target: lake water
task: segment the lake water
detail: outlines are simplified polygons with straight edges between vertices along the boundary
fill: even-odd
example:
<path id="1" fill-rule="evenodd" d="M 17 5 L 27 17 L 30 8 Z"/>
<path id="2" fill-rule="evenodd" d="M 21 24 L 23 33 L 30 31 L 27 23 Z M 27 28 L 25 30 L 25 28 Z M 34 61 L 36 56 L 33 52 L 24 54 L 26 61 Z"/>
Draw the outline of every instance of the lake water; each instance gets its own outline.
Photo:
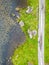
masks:
<path id="1" fill-rule="evenodd" d="M 14 11 L 15 7 L 19 5 L 17 5 L 17 1 L 20 2 L 18 0 L 0 0 L 0 65 L 10 65 L 12 64 L 8 64 L 8 61 L 6 64 L 7 59 L 13 54 L 13 50 L 16 48 L 17 48 L 18 45 L 25 41 L 25 35 L 22 31 L 18 23 L 15 22 L 10 16 L 11 12 Z M 20 40 L 20 38 L 21 38 L 21 39 Z M 17 39 L 17 40 L 16 41 L 16 39 Z M 9 62 L 9 63 L 10 63 L 11 62 Z"/>

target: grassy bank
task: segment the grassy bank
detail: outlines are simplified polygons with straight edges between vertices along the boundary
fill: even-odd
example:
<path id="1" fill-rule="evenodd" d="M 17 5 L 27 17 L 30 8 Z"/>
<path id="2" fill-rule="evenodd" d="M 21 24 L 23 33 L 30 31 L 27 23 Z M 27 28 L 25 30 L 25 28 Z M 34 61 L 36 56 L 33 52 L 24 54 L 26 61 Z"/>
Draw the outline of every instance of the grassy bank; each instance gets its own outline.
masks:
<path id="1" fill-rule="evenodd" d="M 18 46 L 20 47 L 16 49 L 13 56 L 12 57 L 12 61 L 14 65 L 28 65 L 28 61 L 29 62 L 34 65 L 38 65 L 38 33 L 35 37 L 34 36 L 31 40 L 27 32 L 28 29 L 33 30 L 37 30 L 38 32 L 38 0 L 28 0 L 28 6 L 29 6 L 33 7 L 33 11 L 29 14 L 27 14 L 25 13 L 27 8 L 23 9 L 20 10 L 20 14 L 21 16 L 19 20 L 18 18 L 18 22 L 22 20 L 23 20 L 24 24 L 25 24 L 24 27 L 21 27 L 24 32 L 26 36 L 26 40 L 24 44 L 20 46 Z"/>
<path id="2" fill-rule="evenodd" d="M 49 63 L 49 0 L 46 0 L 46 16 L 45 29 L 45 63 Z"/>

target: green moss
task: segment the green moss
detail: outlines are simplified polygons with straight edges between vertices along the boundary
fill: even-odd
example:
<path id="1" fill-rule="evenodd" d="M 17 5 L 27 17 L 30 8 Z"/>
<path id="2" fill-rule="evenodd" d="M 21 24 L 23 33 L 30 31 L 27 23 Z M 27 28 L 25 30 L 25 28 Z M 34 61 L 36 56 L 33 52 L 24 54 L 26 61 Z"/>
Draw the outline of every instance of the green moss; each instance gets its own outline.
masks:
<path id="1" fill-rule="evenodd" d="M 28 0 L 28 5 L 33 7 L 33 11 L 29 14 L 24 13 L 26 12 L 26 9 L 21 9 L 20 12 L 21 17 L 20 18 L 18 21 L 18 22 L 22 20 L 23 20 L 23 21 L 25 25 L 26 26 L 22 27 L 22 29 L 24 32 L 26 36 L 26 40 L 24 44 L 20 46 L 18 46 L 20 47 L 16 49 L 13 56 L 12 57 L 12 61 L 14 65 L 29 65 L 26 63 L 31 62 L 35 65 L 38 65 L 38 35 L 35 36 L 33 40 L 33 37 L 31 40 L 29 37 L 27 32 L 28 28 L 32 30 L 36 29 L 37 31 L 38 29 L 38 15 L 37 17 L 38 10 L 37 12 L 38 4 L 38 0 Z"/>

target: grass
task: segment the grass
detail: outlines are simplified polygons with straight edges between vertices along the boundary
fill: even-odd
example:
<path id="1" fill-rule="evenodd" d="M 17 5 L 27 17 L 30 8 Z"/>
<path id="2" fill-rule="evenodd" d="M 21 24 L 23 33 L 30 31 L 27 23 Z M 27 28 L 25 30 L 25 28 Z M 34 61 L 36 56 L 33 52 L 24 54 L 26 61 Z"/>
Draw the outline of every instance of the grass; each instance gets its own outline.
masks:
<path id="1" fill-rule="evenodd" d="M 28 29 L 33 30 L 34 30 L 34 29 L 38 31 L 38 8 L 37 10 L 38 6 L 38 0 L 28 0 L 28 5 L 32 7 L 33 7 L 33 11 L 29 14 L 24 13 L 26 12 L 26 8 L 20 10 L 20 14 L 21 16 L 19 20 L 18 21 L 18 22 L 22 20 L 23 20 L 23 21 L 25 25 L 26 26 L 22 27 L 22 29 L 24 32 L 26 36 L 26 40 L 25 43 L 20 46 L 19 45 L 19 49 L 18 47 L 14 52 L 14 55 L 12 57 L 12 61 L 14 65 L 28 65 L 28 62 L 30 62 L 35 65 L 38 65 L 38 34 L 34 37 L 31 39 L 29 37 L 27 31 Z"/>
<path id="2" fill-rule="evenodd" d="M 49 63 L 49 0 L 46 0 L 46 16 L 45 29 L 45 63 Z"/>

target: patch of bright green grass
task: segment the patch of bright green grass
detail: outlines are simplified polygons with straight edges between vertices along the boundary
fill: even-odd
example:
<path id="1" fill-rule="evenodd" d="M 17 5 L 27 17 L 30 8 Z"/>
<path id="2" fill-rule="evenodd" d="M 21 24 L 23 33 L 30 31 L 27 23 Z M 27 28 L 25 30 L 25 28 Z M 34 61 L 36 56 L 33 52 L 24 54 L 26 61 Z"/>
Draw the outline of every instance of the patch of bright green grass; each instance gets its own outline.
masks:
<path id="1" fill-rule="evenodd" d="M 45 29 L 45 63 L 49 63 L 49 0 L 46 0 L 46 16 Z"/>
<path id="2" fill-rule="evenodd" d="M 34 30 L 38 30 L 38 0 L 28 0 L 28 5 L 32 7 L 33 7 L 33 11 L 29 14 L 27 14 L 25 13 L 27 8 L 25 9 L 21 9 L 20 12 L 21 17 L 20 18 L 18 21 L 18 22 L 22 20 L 24 23 L 25 24 L 23 28 L 22 26 L 22 29 L 24 32 L 26 36 L 26 40 L 24 44 L 20 46 L 18 46 L 20 47 L 16 49 L 13 56 L 12 57 L 12 61 L 14 65 L 28 65 L 28 62 L 30 62 L 35 65 L 38 65 L 38 34 L 34 37 L 31 39 L 29 37 L 27 31 L 28 29 L 32 30 L 36 29 Z"/>

